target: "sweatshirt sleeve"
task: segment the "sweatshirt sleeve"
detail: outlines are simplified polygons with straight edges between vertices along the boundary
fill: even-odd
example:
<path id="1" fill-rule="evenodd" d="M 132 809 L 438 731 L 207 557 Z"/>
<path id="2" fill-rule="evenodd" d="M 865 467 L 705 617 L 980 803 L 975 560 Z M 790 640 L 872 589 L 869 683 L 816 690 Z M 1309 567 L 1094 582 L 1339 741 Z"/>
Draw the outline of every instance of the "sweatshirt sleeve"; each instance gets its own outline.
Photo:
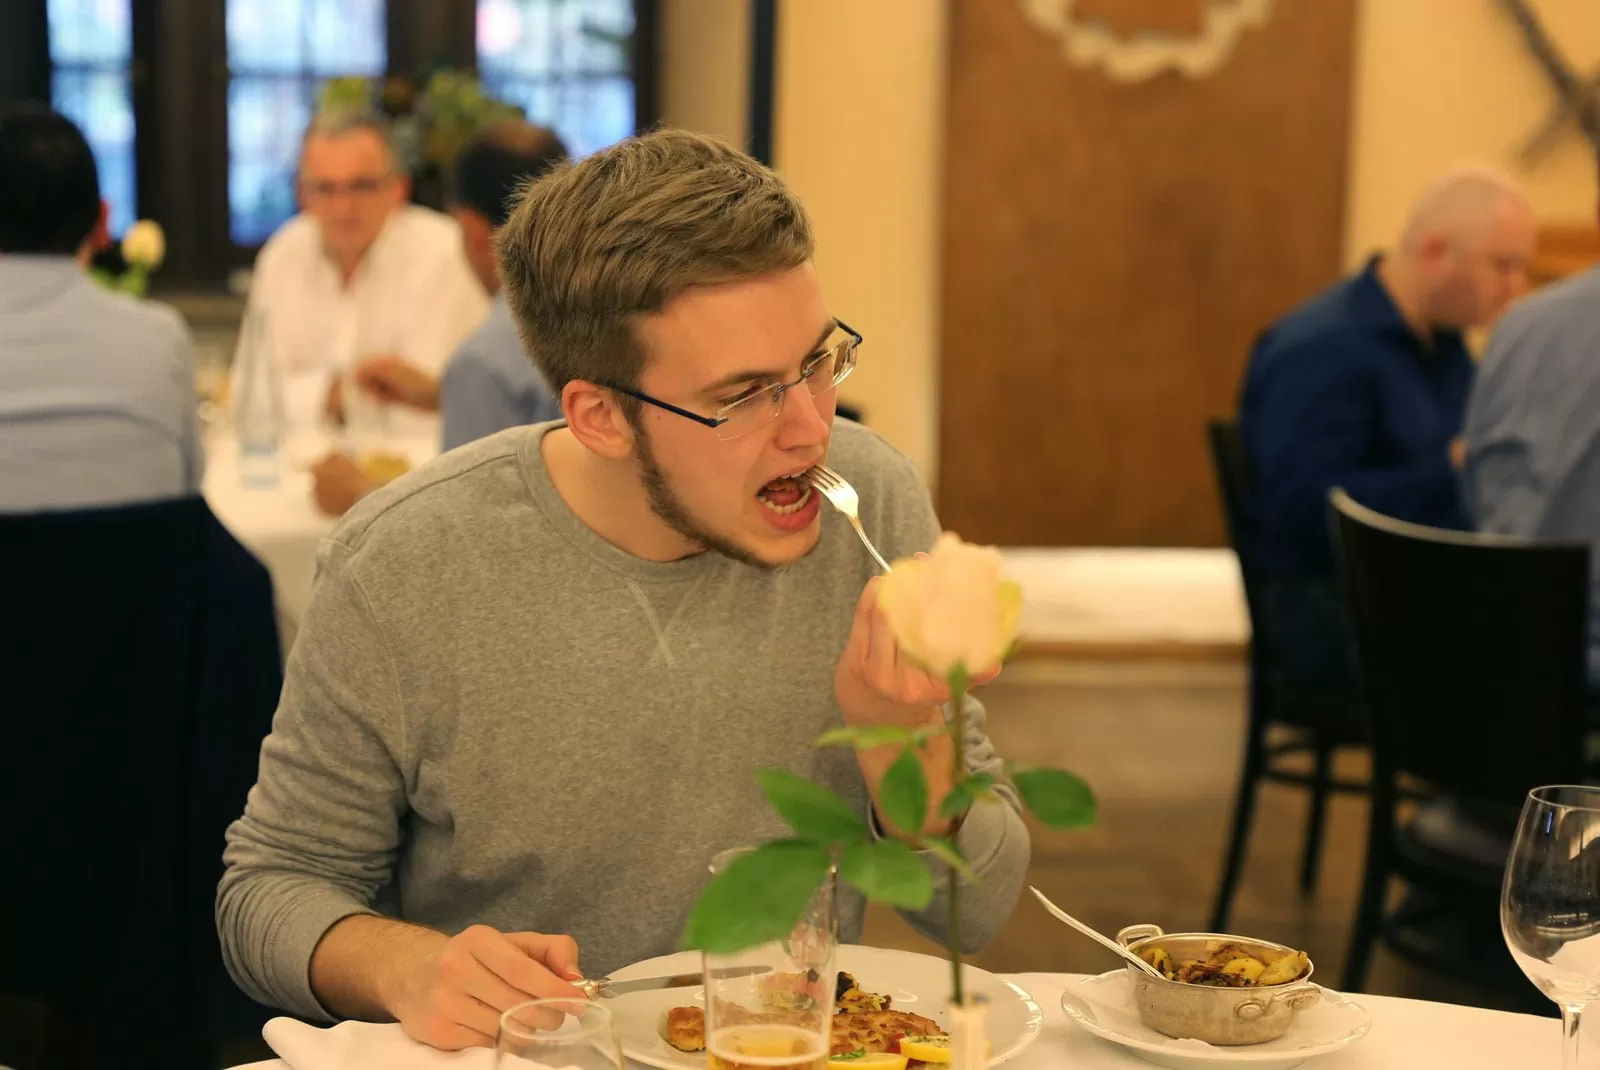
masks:
<path id="1" fill-rule="evenodd" d="M 332 541 L 322 548 L 317 590 L 287 665 L 284 687 L 271 732 L 262 747 L 257 781 L 249 794 L 244 814 L 227 831 L 223 875 L 217 892 L 216 917 L 225 963 L 236 982 L 254 999 L 309 1018 L 331 1018 L 310 990 L 309 965 L 315 947 L 331 925 L 347 916 L 372 913 L 376 892 L 390 882 L 399 849 L 408 796 L 403 762 L 405 731 L 394 666 L 361 584 L 350 574 L 347 549 Z"/>
<path id="2" fill-rule="evenodd" d="M 996 788 L 997 801 L 981 801 L 971 808 L 957 833 L 955 842 L 979 879 L 974 883 L 962 880 L 959 894 L 961 947 L 964 953 L 974 953 L 988 944 L 1011 916 L 1023 887 L 1031 855 L 1030 839 L 1016 791 L 1003 780 Z M 930 549 L 941 531 L 927 488 L 910 460 L 885 447 L 888 456 L 874 474 L 879 486 L 871 498 L 877 503 L 868 533 L 881 532 L 880 550 L 890 561 Z M 981 702 L 970 694 L 966 697 L 964 753 L 968 770 L 1004 777 L 1003 762 L 987 732 L 987 712 Z M 935 878 L 935 897 L 922 911 L 901 911 L 903 917 L 923 935 L 944 944 L 948 922 L 948 866 L 934 856 L 925 855 Z"/>

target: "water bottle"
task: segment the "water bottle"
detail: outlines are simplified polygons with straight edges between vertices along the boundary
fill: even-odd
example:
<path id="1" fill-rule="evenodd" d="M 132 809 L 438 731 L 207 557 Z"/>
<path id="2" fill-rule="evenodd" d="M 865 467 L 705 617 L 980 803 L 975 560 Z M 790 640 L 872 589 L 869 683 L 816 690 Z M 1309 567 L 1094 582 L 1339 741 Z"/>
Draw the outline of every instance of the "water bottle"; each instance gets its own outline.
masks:
<path id="1" fill-rule="evenodd" d="M 281 476 L 280 454 L 285 430 L 284 402 L 279 372 L 266 341 L 264 317 L 258 309 L 249 314 L 243 327 L 243 344 L 240 349 L 239 387 L 234 417 L 240 452 L 239 461 L 241 480 L 246 487 L 264 489 L 276 486 Z"/>

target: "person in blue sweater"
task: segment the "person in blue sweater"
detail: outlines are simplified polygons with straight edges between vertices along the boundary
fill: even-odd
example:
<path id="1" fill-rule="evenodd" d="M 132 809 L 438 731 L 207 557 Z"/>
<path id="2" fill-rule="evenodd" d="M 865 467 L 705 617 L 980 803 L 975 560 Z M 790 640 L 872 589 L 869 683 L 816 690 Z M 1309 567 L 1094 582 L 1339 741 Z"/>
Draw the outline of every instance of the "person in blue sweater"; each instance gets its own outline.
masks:
<path id="1" fill-rule="evenodd" d="M 1600 266 L 1549 286 L 1522 302 L 1497 325 L 1469 401 L 1464 435 L 1467 445 L 1465 480 L 1467 503 L 1481 531 L 1547 540 L 1589 541 L 1593 546 L 1589 671 L 1592 689 L 1600 696 L 1600 359 Z"/>
<path id="2" fill-rule="evenodd" d="M 1439 179 L 1413 204 L 1397 248 L 1288 313 L 1259 336 L 1250 357 L 1239 404 L 1239 429 L 1255 478 L 1248 511 L 1251 564 L 1264 580 L 1265 634 L 1286 674 L 1299 684 L 1335 694 L 1354 690 L 1344 606 L 1335 581 L 1327 498 L 1331 488 L 1342 487 L 1358 502 L 1386 515 L 1435 527 L 1470 529 L 1460 490 L 1461 428 L 1474 366 L 1461 332 L 1493 321 L 1523 290 L 1536 239 L 1536 223 L 1526 196 L 1513 180 L 1495 171 L 1476 167 L 1456 170 Z"/>

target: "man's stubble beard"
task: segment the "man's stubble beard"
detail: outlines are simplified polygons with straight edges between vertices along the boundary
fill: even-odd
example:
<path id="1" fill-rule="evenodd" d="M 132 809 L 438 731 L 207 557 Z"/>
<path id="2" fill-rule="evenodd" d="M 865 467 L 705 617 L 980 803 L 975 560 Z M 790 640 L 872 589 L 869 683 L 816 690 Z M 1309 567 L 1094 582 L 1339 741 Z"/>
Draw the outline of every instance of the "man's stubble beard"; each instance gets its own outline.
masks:
<path id="1" fill-rule="evenodd" d="M 731 541 L 708 531 L 699 524 L 675 492 L 655 459 L 645 429 L 635 426 L 635 456 L 640 468 L 641 478 L 652 511 L 680 536 L 710 551 L 747 565 L 769 571 L 779 566 L 763 560 Z"/>

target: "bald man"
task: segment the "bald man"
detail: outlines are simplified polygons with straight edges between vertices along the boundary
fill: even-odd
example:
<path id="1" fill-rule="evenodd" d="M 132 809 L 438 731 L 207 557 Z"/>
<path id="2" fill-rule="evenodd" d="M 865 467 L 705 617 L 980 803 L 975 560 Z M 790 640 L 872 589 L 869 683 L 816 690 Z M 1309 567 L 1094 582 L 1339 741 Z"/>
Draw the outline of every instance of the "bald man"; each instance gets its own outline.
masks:
<path id="1" fill-rule="evenodd" d="M 1396 248 L 1286 315 L 1260 335 L 1250 357 L 1239 408 L 1240 433 L 1256 474 L 1248 524 L 1253 565 L 1265 577 L 1264 636 L 1293 682 L 1327 691 L 1354 691 L 1342 599 L 1336 590 L 1326 502 L 1331 487 L 1342 487 L 1359 502 L 1389 516 L 1437 527 L 1469 529 L 1460 491 L 1461 429 L 1474 367 L 1461 332 L 1490 323 L 1524 290 L 1537 235 L 1527 196 L 1512 179 L 1493 170 L 1475 167 L 1453 171 L 1435 182 L 1413 205 Z"/>

